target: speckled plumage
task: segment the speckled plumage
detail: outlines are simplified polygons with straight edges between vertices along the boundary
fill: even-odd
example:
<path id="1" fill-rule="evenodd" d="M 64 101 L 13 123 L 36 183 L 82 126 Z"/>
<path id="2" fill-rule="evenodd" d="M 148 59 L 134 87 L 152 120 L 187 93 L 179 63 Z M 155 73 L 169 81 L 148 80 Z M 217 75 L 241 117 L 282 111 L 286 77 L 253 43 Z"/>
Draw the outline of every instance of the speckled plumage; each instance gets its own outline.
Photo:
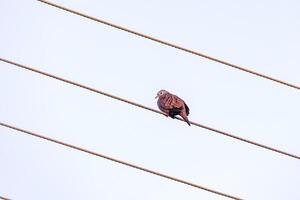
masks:
<path id="1" fill-rule="evenodd" d="M 157 104 L 160 110 L 165 113 L 169 116 L 173 118 L 177 115 L 180 115 L 190 126 L 190 123 L 187 116 L 189 115 L 189 108 L 183 100 L 177 96 L 172 94 L 165 90 L 160 90 L 157 94 L 158 99 Z"/>

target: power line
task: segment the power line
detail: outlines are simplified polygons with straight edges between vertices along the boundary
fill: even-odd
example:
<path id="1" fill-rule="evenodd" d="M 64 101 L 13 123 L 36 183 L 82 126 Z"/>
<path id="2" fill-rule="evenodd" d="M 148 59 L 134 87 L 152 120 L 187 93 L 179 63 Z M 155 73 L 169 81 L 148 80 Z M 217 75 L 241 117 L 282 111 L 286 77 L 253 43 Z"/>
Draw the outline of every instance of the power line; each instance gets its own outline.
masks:
<path id="1" fill-rule="evenodd" d="M 11 200 L 11 199 L 1 196 L 0 195 L 0 199 L 3 200 Z"/>
<path id="2" fill-rule="evenodd" d="M 76 150 L 90 154 L 99 157 L 130 167 L 155 175 L 184 184 L 200 189 L 219 195 L 229 198 L 234 199 L 240 199 L 242 198 L 238 197 L 221 192 L 202 186 L 193 183 L 185 180 L 174 177 L 155 171 L 146 168 L 133 164 L 117 159 L 108 156 L 89 150 L 70 144 L 54 139 L 26 130 L 10 125 L 0 122 L 0 125 L 5 127 L 11 129 L 42 139 L 71 148 Z"/>
<path id="3" fill-rule="evenodd" d="M 219 59 L 187 48 L 165 41 L 153 37 L 136 31 L 130 29 L 104 20 L 87 15 L 79 12 L 59 5 L 54 3 L 42 0 L 36 0 L 38 1 L 49 5 L 63 10 L 88 19 L 101 23 L 120 30 L 139 36 L 148 39 L 162 44 L 168 46 L 181 50 L 185 52 L 189 53 L 211 60 L 215 62 L 220 63 L 238 70 L 246 72 L 256 76 L 270 80 L 295 89 L 300 90 L 300 86 L 295 85 L 269 76 L 249 69 L 243 67 L 229 62 L 225 61 Z"/>
<path id="4" fill-rule="evenodd" d="M 56 76 L 52 74 L 41 71 L 12 61 L 6 59 L 0 58 L 0 61 L 2 61 L 9 64 L 40 74 L 44 75 L 72 85 L 103 95 L 112 98 L 141 108 L 150 111 L 167 116 L 166 114 L 154 109 L 148 107 L 120 97 L 112 95 L 102 91 L 83 85 L 79 83 Z M 246 139 L 237 136 L 227 132 L 223 131 L 198 123 L 190 121 L 190 123 L 201 128 L 207 129 L 207 130 L 218 133 L 225 136 L 236 139 L 240 141 L 260 147 L 280 154 L 295 158 L 300 160 L 300 156 L 293 154 L 265 145 Z M 176 119 L 183 121 L 181 118 L 176 117 Z"/>

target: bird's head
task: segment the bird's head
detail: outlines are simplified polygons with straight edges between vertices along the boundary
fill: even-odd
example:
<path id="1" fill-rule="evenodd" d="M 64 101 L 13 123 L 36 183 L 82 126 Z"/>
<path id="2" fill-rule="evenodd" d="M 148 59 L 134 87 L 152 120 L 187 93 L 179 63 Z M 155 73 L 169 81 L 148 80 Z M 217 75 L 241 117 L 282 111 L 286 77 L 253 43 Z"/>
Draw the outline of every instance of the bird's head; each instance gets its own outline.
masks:
<path id="1" fill-rule="evenodd" d="M 155 99 L 160 97 L 163 96 L 163 95 L 168 93 L 168 91 L 164 90 L 160 90 L 157 94 L 155 98 Z"/>

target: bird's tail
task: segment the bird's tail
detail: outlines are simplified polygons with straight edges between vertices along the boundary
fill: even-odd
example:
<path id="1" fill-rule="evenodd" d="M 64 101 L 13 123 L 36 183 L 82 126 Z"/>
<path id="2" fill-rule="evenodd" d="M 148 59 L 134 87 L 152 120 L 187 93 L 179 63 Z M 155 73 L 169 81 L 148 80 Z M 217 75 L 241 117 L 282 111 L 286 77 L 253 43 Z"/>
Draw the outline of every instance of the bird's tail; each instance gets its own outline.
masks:
<path id="1" fill-rule="evenodd" d="M 186 114 L 182 113 L 179 115 L 184 119 L 185 123 L 186 121 L 188 125 L 191 126 L 191 125 Z"/>

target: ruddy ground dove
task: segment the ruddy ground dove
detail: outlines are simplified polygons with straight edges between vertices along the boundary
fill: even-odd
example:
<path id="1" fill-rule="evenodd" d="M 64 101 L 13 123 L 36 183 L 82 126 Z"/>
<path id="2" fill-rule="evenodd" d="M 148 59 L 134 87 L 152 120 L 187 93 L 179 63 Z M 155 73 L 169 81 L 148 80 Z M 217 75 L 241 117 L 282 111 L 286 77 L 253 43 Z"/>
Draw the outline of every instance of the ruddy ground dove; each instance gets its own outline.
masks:
<path id="1" fill-rule="evenodd" d="M 165 113 L 169 116 L 173 118 L 177 115 L 180 115 L 188 124 L 190 127 L 190 123 L 187 116 L 189 115 L 189 108 L 184 101 L 177 96 L 172 94 L 165 90 L 160 90 L 155 98 L 158 98 L 157 104 L 160 110 Z"/>

